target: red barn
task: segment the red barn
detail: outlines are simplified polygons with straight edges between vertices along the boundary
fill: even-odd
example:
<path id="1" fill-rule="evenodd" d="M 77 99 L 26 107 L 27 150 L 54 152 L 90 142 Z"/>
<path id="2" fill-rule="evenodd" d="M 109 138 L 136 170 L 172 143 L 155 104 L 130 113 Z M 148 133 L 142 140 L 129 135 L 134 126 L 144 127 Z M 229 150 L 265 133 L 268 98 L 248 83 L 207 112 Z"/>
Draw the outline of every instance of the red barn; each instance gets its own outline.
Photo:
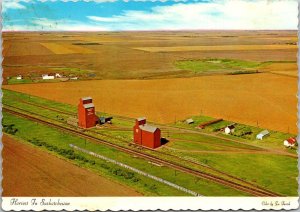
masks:
<path id="1" fill-rule="evenodd" d="M 134 133 L 134 143 L 151 148 L 156 148 L 160 146 L 161 146 L 161 132 L 159 128 L 152 126 L 146 124 L 146 119 L 144 118 L 137 118 L 136 121 L 134 128 L 133 127 Z"/>
<path id="2" fill-rule="evenodd" d="M 96 126 L 98 118 L 95 114 L 95 107 L 93 103 L 92 102 L 92 98 L 90 97 L 83 97 L 85 98 L 81 98 L 79 103 L 78 106 L 78 126 L 84 128 L 88 128 Z"/>

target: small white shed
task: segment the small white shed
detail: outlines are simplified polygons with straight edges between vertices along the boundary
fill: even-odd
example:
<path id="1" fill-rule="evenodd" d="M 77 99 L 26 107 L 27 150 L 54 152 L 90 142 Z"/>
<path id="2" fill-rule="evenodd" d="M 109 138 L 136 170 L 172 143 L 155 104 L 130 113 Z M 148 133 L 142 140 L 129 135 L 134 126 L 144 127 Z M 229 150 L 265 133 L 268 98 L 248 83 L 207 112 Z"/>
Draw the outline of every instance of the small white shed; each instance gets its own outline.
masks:
<path id="1" fill-rule="evenodd" d="M 15 78 L 18 80 L 24 79 L 23 78 L 23 76 L 22 75 L 19 75 Z"/>
<path id="2" fill-rule="evenodd" d="M 186 122 L 188 124 L 193 124 L 194 122 L 194 120 L 190 118 L 191 119 L 187 119 Z"/>
<path id="3" fill-rule="evenodd" d="M 256 139 L 260 140 L 264 139 L 262 138 L 266 136 L 269 135 L 269 131 L 268 130 L 265 130 L 261 131 L 258 135 L 257 133 Z"/>
<path id="4" fill-rule="evenodd" d="M 55 75 L 56 78 L 61 78 L 63 76 L 61 74 L 57 73 Z"/>

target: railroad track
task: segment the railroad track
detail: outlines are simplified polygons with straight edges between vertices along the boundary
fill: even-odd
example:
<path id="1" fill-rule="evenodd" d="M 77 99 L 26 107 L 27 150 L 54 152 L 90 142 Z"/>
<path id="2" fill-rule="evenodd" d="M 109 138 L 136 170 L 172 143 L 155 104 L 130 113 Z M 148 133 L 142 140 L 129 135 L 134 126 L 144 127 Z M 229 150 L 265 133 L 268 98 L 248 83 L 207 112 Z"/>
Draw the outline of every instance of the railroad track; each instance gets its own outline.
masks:
<path id="1" fill-rule="evenodd" d="M 93 141 L 97 143 L 101 142 L 101 143 L 119 150 L 123 152 L 135 155 L 139 157 L 155 163 L 159 163 L 165 166 L 187 173 L 191 174 L 197 177 L 221 184 L 222 185 L 257 196 L 283 196 L 281 195 L 263 188 L 257 187 L 253 188 L 248 186 L 239 184 L 226 179 L 221 178 L 217 176 L 199 171 L 174 163 L 141 152 L 114 144 L 102 139 L 91 136 L 79 131 L 56 124 L 19 112 L 10 109 L 4 106 L 3 111 L 7 112 L 20 117 L 52 127 L 56 128 L 65 132 Z"/>

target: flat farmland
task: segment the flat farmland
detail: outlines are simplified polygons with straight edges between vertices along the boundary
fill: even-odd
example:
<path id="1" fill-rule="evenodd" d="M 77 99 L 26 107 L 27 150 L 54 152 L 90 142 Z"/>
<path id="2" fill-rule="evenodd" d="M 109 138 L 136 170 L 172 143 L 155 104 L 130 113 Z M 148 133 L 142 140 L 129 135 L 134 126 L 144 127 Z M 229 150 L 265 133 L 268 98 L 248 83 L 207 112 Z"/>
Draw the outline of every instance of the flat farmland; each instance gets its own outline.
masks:
<path id="1" fill-rule="evenodd" d="M 15 140 L 4 134 L 2 139 L 4 147 L 2 152 L 4 158 L 3 165 L 3 196 L 70 196 L 140 196 L 140 194 L 130 188 L 111 181 L 92 172 L 65 161 L 27 144 Z"/>
<path id="2" fill-rule="evenodd" d="M 97 110 L 113 114 L 117 114 L 132 117 L 146 116 L 149 120 L 162 123 L 170 123 L 196 115 L 204 114 L 211 117 L 220 118 L 246 124 L 274 130 L 298 134 L 296 125 L 297 119 L 297 100 L 296 96 L 297 90 L 297 78 L 268 73 L 261 73 L 259 74 L 225 75 L 206 76 L 191 78 L 160 79 L 154 80 L 100 80 L 60 83 L 39 84 L 7 85 L 2 87 L 12 90 L 30 94 L 41 97 L 74 105 L 78 105 L 78 99 L 83 96 L 92 96 Z"/>
<path id="3" fill-rule="evenodd" d="M 85 70 L 91 70 L 96 75 L 93 79 L 159 79 L 179 77 L 192 77 L 201 75 L 201 73 L 196 74 L 188 70 L 178 68 L 174 64 L 180 60 L 200 60 L 209 58 L 230 59 L 265 62 L 268 61 L 296 61 L 297 49 L 297 31 L 167 31 L 163 32 L 157 31 L 155 32 L 53 32 L 42 33 L 36 32 L 3 32 L 4 58 L 3 64 L 4 72 L 3 76 L 5 85 L 7 77 L 21 74 L 25 75 L 30 75 L 32 70 L 38 73 L 43 73 L 56 72 L 51 67 L 66 68 L 77 68 Z M 285 71 L 285 66 L 282 66 L 275 71 Z M 142 49 L 146 51 L 138 50 Z"/>

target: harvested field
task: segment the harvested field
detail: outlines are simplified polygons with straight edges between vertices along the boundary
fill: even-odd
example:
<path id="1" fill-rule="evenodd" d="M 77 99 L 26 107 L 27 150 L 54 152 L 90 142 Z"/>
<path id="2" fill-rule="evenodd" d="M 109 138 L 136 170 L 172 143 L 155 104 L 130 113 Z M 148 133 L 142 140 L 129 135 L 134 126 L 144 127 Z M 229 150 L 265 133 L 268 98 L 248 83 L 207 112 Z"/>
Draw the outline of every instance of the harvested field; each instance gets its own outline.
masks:
<path id="1" fill-rule="evenodd" d="M 55 54 L 66 54 L 85 53 L 93 53 L 95 52 L 90 49 L 88 49 L 80 46 L 76 46 L 71 44 L 67 44 L 51 43 L 41 43 L 41 45 L 42 45 L 51 51 Z"/>
<path id="2" fill-rule="evenodd" d="M 244 75 L 224 75 L 206 76 L 191 78 L 164 79 L 158 80 L 102 80 L 60 83 L 43 84 L 13 85 L 8 85 L 2 86 L 5 88 L 38 96 L 75 105 L 78 105 L 78 99 L 83 96 L 92 96 L 97 109 L 95 110 L 132 117 L 146 116 L 149 120 L 164 123 L 174 122 L 176 120 L 184 119 L 192 115 L 204 114 L 208 116 L 256 126 L 258 122 L 259 127 L 285 132 L 288 132 L 297 134 L 297 100 L 296 96 L 297 90 L 297 78 L 267 73 Z"/>
<path id="3" fill-rule="evenodd" d="M 133 49 L 151 52 L 167 52 L 196 51 L 237 51 L 258 50 L 272 50 L 293 49 L 298 49 L 297 45 L 225 45 L 221 46 L 184 46 L 164 47 L 138 47 Z"/>
<path id="4" fill-rule="evenodd" d="M 40 150 L 24 143 L 19 142 L 4 134 L 2 140 L 4 145 L 3 152 L 3 186 L 3 196 L 54 196 L 136 196 L 140 196 L 140 194 L 129 188 L 114 182 L 108 180 L 96 174 L 67 162 L 54 156 Z"/>
<path id="5" fill-rule="evenodd" d="M 262 72 L 263 71 L 267 71 L 273 73 L 281 74 L 291 76 L 298 76 L 298 69 L 297 64 L 296 62 L 286 63 L 276 63 L 277 62 L 261 67 Z"/>

